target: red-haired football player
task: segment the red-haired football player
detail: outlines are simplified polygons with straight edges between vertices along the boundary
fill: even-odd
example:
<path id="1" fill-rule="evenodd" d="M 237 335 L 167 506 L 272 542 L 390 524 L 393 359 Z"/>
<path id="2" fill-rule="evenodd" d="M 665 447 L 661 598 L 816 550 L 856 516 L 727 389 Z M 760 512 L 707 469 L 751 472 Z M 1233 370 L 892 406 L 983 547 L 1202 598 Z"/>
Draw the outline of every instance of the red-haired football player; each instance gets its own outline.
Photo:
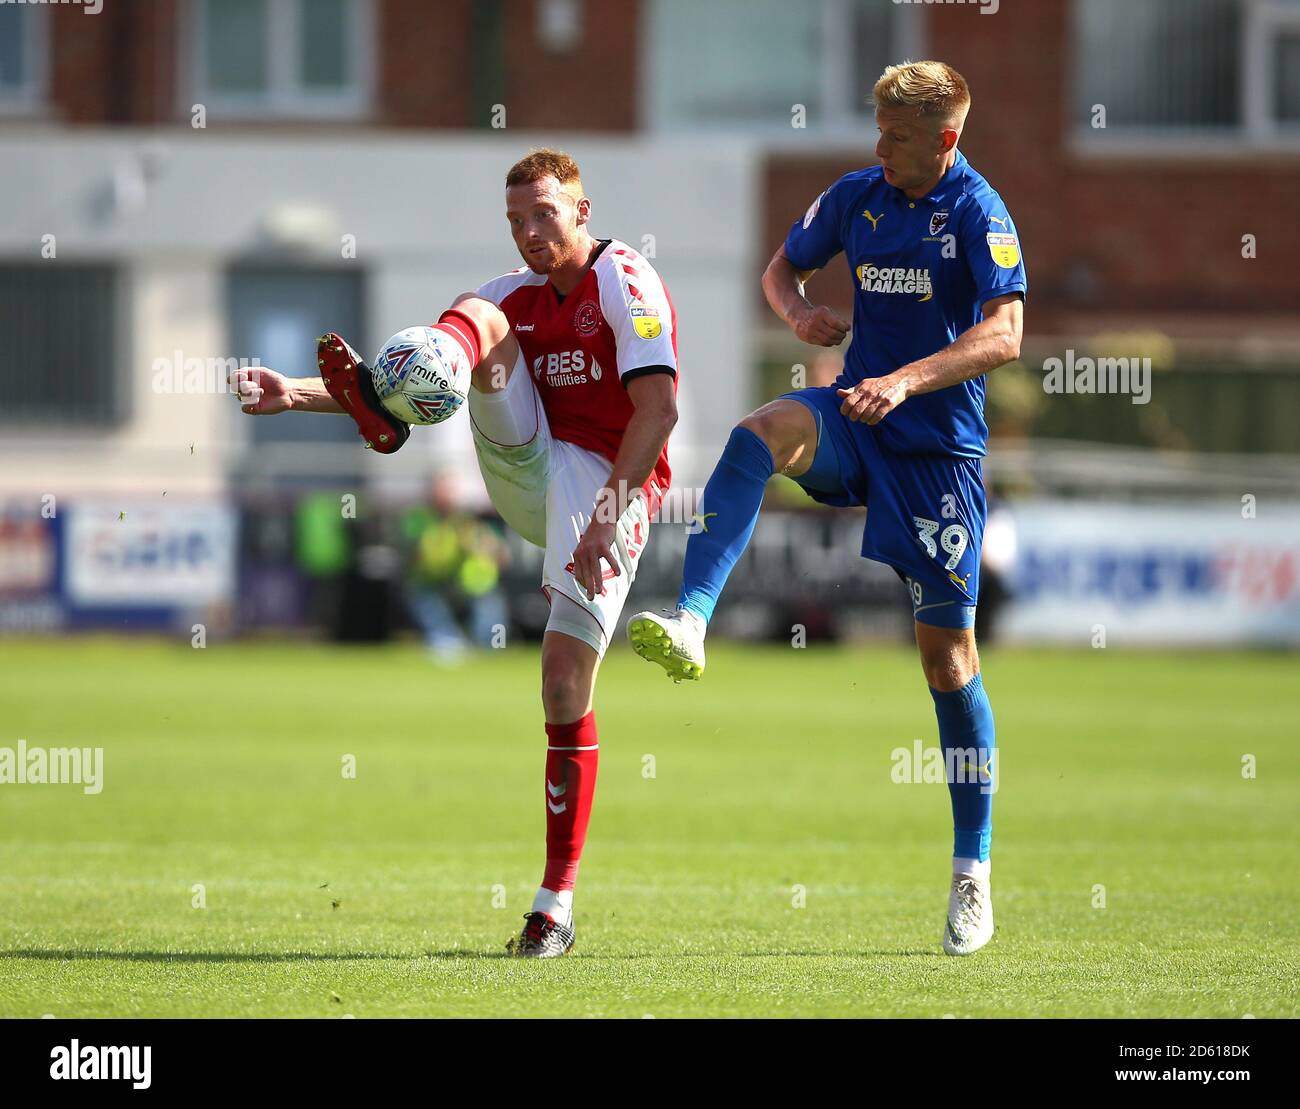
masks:
<path id="1" fill-rule="evenodd" d="M 473 369 L 468 405 L 480 468 L 493 505 L 514 531 L 546 551 L 541 585 L 551 605 L 542 648 L 542 697 L 548 741 L 545 778 L 546 864 L 541 884 L 512 952 L 525 957 L 561 956 L 574 944 L 573 888 L 591 814 L 599 744 L 592 704 L 596 673 L 632 583 L 652 518 L 671 482 L 665 444 L 677 418 L 676 318 L 669 295 L 654 269 L 640 253 L 616 239 L 594 239 L 588 229 L 591 207 L 574 160 L 560 151 L 538 149 L 511 167 L 506 179 L 506 216 L 524 265 L 458 297 L 435 325 L 458 343 Z M 237 370 L 231 378 L 245 412 L 256 415 L 288 411 L 345 412 L 353 417 L 368 445 L 389 454 L 404 443 L 410 431 L 378 403 L 368 368 L 341 338 L 329 334 L 320 341 L 321 379 L 287 378 L 268 369 Z"/>

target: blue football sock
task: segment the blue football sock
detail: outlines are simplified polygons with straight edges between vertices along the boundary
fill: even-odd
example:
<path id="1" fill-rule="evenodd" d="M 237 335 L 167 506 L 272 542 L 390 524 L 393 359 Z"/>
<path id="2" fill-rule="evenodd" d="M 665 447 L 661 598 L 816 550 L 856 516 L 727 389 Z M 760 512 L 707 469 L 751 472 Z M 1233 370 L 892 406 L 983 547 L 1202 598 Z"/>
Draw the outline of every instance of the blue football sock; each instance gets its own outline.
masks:
<path id="1" fill-rule="evenodd" d="M 737 426 L 733 430 L 720 459 L 705 487 L 699 511 L 700 530 L 689 537 L 683 566 L 683 584 L 678 605 L 697 614 L 707 623 L 730 573 L 748 543 L 757 520 L 767 482 L 775 468 L 770 450 L 760 437 L 745 427 Z"/>
<path id="2" fill-rule="evenodd" d="M 992 795 L 996 786 L 996 742 L 993 713 L 980 676 L 976 674 L 966 685 L 957 691 L 941 692 L 931 688 L 947 772 L 954 824 L 954 857 L 988 861 L 992 827 Z"/>

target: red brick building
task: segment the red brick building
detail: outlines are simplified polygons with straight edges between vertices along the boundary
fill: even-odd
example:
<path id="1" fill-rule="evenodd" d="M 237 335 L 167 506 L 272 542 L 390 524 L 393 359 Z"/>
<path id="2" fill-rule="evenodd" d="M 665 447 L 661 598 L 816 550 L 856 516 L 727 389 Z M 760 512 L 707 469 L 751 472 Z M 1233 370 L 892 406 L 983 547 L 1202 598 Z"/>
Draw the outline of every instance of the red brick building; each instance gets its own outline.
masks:
<path id="1" fill-rule="evenodd" d="M 971 81 L 975 106 L 962 143 L 969 157 L 997 186 L 1018 218 L 1030 266 L 1036 331 L 1068 330 L 1083 313 L 1195 314 L 1185 325 L 1194 330 L 1221 316 L 1266 326 L 1300 306 L 1300 222 L 1288 215 L 1300 190 L 1300 143 L 1247 141 L 1248 123 L 1189 133 L 1172 143 L 1159 126 L 1133 131 L 1130 140 L 1109 141 L 1110 129 L 1090 128 L 1088 114 L 1076 107 L 1077 68 L 1099 63 L 1079 42 L 1088 4 L 1103 13 L 1105 0 L 1004 0 L 988 12 L 977 5 L 890 5 L 889 18 L 909 21 L 911 45 L 954 64 Z M 493 105 L 504 105 L 511 129 L 627 132 L 656 127 L 647 71 L 655 37 L 656 0 L 437 0 L 338 0 L 340 52 L 368 51 L 366 88 L 359 107 L 324 115 L 288 98 L 230 116 L 211 108 L 208 126 L 357 126 L 458 129 L 491 127 Z M 48 23 L 48 40 L 31 48 L 44 57 L 43 82 L 27 113 L 9 111 L 10 122 L 28 115 L 77 126 L 184 125 L 187 98 L 205 99 L 195 82 L 194 43 L 219 15 L 201 0 L 107 0 L 93 17 L 76 4 L 28 9 L 29 20 Z M 874 129 L 865 114 L 825 135 L 810 111 L 809 127 L 774 137 L 766 159 L 764 240 L 775 246 L 789 221 L 833 178 L 870 160 Z M 261 13 L 268 53 L 276 48 L 274 2 L 240 6 Z M 712 56 L 747 49 L 740 31 L 707 43 Z M 1187 7 L 1228 10 L 1236 0 L 1194 0 Z M 1243 235 L 1256 235 L 1256 258 L 1242 258 Z M 356 35 L 345 24 L 350 9 L 366 30 Z M 869 94 L 869 76 L 863 73 L 855 98 Z M 1173 75 L 1170 91 L 1197 74 Z M 1244 35 L 1241 14 L 1225 28 Z M 1132 29 L 1117 21 L 1110 32 L 1121 36 Z M 854 125 L 861 134 L 861 150 L 852 149 Z"/>

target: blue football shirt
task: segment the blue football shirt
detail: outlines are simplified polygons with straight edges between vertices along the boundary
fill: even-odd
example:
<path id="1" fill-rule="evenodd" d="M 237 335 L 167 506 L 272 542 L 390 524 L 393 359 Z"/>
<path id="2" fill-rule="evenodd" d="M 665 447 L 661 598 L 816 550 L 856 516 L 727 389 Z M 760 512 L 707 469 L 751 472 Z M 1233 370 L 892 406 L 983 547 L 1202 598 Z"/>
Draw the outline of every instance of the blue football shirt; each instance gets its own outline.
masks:
<path id="1" fill-rule="evenodd" d="M 916 201 L 885 181 L 879 165 L 847 174 L 827 189 L 792 227 L 785 241 L 785 254 L 798 270 L 820 269 L 843 251 L 855 288 L 852 334 L 838 386 L 848 388 L 866 378 L 883 376 L 904 365 L 936 353 L 982 319 L 982 305 L 992 298 L 1027 291 L 1026 276 L 1016 229 L 1000 197 L 958 151 L 954 164 L 930 194 Z M 978 458 L 986 454 L 987 428 L 984 418 L 984 375 L 947 388 L 909 398 L 874 427 L 884 447 L 904 454 L 940 454 Z"/>

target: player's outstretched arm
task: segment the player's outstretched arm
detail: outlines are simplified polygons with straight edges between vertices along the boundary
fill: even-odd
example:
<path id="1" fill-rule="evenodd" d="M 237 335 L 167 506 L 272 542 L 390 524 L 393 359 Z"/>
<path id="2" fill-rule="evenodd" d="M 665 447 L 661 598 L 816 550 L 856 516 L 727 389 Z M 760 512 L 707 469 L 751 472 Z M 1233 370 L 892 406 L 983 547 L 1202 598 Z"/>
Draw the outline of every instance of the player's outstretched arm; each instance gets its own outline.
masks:
<path id="1" fill-rule="evenodd" d="M 834 346 L 842 342 L 850 328 L 850 323 L 828 306 L 815 306 L 804 296 L 804 283 L 816 270 L 798 271 L 786 256 L 783 244 L 774 255 L 763 275 L 762 286 L 769 305 L 791 328 L 802 341 L 813 345 Z"/>
<path id="2" fill-rule="evenodd" d="M 288 411 L 307 411 L 327 413 L 342 413 L 343 409 L 329 395 L 320 378 L 289 378 L 267 367 L 236 368 L 228 377 L 229 388 L 238 396 L 243 413 L 254 415 L 270 415 Z"/>

